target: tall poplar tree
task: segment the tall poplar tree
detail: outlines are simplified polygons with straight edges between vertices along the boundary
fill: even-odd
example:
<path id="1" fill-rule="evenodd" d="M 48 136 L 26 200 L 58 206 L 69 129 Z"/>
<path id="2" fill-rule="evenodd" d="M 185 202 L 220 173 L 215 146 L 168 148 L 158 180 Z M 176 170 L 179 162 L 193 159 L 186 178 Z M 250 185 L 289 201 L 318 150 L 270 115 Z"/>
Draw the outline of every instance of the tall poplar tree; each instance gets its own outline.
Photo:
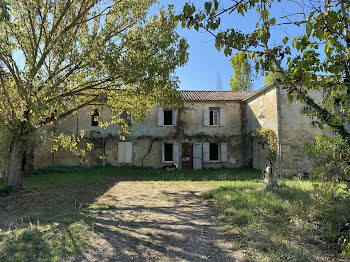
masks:
<path id="1" fill-rule="evenodd" d="M 253 85 L 252 82 L 251 72 L 251 68 L 246 54 L 243 52 L 237 52 L 231 59 L 234 76 L 230 78 L 230 82 L 229 84 L 232 91 L 244 91 L 251 90 Z"/>

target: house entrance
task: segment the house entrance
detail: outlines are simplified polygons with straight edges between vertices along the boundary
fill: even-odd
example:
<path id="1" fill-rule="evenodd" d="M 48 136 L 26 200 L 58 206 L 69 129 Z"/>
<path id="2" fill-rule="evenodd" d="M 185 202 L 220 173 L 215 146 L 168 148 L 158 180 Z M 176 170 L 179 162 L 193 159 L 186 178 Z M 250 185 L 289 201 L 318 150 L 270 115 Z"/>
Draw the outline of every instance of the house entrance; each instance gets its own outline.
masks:
<path id="1" fill-rule="evenodd" d="M 192 144 L 182 144 L 182 160 L 181 158 L 182 165 L 182 169 L 185 170 L 192 170 L 193 168 L 193 148 Z"/>

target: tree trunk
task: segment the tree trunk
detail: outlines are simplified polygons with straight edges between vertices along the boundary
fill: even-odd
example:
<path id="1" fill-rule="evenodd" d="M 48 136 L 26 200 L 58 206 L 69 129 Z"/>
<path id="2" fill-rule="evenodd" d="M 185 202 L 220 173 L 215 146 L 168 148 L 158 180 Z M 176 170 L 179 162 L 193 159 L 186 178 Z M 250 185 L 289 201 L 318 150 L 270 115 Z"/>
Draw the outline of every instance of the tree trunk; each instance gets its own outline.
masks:
<path id="1" fill-rule="evenodd" d="M 16 189 L 17 189 L 21 188 L 22 184 L 21 176 L 22 162 L 23 155 L 22 148 L 23 142 L 19 139 L 15 139 L 11 145 L 9 161 L 8 170 L 8 184 Z"/>

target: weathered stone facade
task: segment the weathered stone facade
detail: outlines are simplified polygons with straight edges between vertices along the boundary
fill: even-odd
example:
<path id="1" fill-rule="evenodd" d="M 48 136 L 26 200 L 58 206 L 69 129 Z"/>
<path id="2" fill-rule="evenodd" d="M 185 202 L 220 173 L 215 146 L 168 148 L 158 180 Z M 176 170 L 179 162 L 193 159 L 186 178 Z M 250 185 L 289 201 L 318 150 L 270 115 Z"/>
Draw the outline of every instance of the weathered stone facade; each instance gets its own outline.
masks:
<path id="1" fill-rule="evenodd" d="M 309 172 L 312 166 L 312 159 L 306 155 L 304 143 L 311 140 L 319 133 L 332 135 L 329 129 L 321 130 L 312 126 L 310 117 L 302 104 L 296 101 L 291 104 L 287 97 L 287 93 L 282 84 L 272 84 L 256 92 L 224 92 L 182 91 L 185 103 L 183 108 L 175 112 L 166 112 L 157 107 L 148 113 L 143 122 L 131 122 L 131 128 L 135 131 L 126 136 L 125 141 L 121 141 L 117 133 L 119 125 L 110 125 L 106 129 L 91 125 L 91 113 L 86 109 L 82 109 L 76 114 L 56 123 L 53 130 L 56 134 L 62 133 L 70 135 L 79 133 L 79 130 L 85 130 L 86 137 L 85 142 L 89 141 L 95 144 L 94 150 L 88 154 L 83 164 L 88 166 L 103 165 L 124 165 L 147 166 L 159 168 L 175 163 L 179 168 L 192 169 L 223 167 L 240 167 L 246 165 L 251 165 L 255 168 L 264 169 L 269 150 L 267 145 L 262 144 L 251 134 L 257 130 L 263 128 L 273 129 L 278 138 L 278 155 L 276 163 L 282 173 L 291 174 L 302 172 Z M 32 166 L 36 169 L 54 165 L 81 165 L 80 160 L 67 151 L 50 152 L 38 142 L 32 153 Z M 108 119 L 111 114 L 111 110 L 106 109 L 100 112 L 100 117 Z M 315 92 L 311 94 L 316 100 L 321 99 L 322 94 Z M 166 118 L 171 118 L 171 123 L 165 124 Z M 105 156 L 102 160 L 99 155 Z"/>

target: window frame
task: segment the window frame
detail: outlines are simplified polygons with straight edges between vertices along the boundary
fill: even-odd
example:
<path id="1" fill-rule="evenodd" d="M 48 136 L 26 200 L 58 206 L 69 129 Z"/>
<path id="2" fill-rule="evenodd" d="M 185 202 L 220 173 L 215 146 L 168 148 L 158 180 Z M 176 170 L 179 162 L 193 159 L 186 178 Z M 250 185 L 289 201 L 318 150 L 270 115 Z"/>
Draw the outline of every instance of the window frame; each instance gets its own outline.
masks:
<path id="1" fill-rule="evenodd" d="M 163 143 L 163 152 L 162 150 L 163 158 L 163 162 L 166 163 L 173 163 L 174 161 L 174 143 Z M 171 145 L 171 160 L 166 160 L 166 149 L 165 151 L 166 145 Z"/>
<path id="2" fill-rule="evenodd" d="M 209 143 L 209 162 L 220 162 L 221 156 L 221 152 L 220 143 Z M 211 147 L 212 145 L 216 145 L 217 147 L 217 156 L 218 156 L 216 160 L 212 159 L 211 158 L 211 150 L 212 152 Z"/>
<path id="3" fill-rule="evenodd" d="M 174 126 L 173 123 L 174 122 L 173 115 L 173 110 L 163 110 L 163 126 Z M 168 118 L 170 115 L 171 122 L 170 120 L 170 124 L 166 124 L 166 114 Z M 169 122 L 168 120 L 167 122 Z"/>
<path id="4" fill-rule="evenodd" d="M 99 120 L 100 114 L 98 110 L 99 109 L 95 109 L 93 114 L 91 116 L 91 126 L 94 127 L 98 127 L 99 125 Z M 97 117 L 97 120 L 94 118 Z"/>
<path id="5" fill-rule="evenodd" d="M 209 126 L 220 126 L 220 109 L 209 109 Z M 216 115 L 216 120 L 215 118 Z"/>

